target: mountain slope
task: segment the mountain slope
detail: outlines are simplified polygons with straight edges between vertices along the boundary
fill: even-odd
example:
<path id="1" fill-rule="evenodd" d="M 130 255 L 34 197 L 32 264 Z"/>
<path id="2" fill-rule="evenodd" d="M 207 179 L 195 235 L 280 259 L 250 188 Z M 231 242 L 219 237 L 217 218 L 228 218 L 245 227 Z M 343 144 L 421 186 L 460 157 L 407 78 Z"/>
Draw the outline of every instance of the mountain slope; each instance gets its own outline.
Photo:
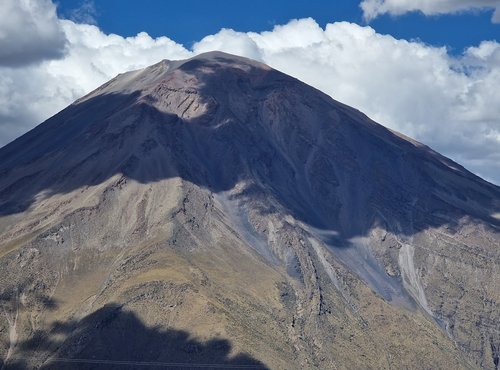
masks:
<path id="1" fill-rule="evenodd" d="M 8 366 L 62 366 L 53 358 L 94 358 L 110 360 L 244 364 L 274 368 L 497 368 L 500 348 L 500 249 L 500 190 L 423 145 L 388 130 L 359 113 L 295 79 L 259 63 L 223 53 L 207 53 L 185 61 L 164 61 L 145 69 L 122 74 L 0 150 L 0 256 L 3 315 L 0 319 L 1 353 Z M 150 345 L 148 339 L 153 336 L 165 344 Z"/>

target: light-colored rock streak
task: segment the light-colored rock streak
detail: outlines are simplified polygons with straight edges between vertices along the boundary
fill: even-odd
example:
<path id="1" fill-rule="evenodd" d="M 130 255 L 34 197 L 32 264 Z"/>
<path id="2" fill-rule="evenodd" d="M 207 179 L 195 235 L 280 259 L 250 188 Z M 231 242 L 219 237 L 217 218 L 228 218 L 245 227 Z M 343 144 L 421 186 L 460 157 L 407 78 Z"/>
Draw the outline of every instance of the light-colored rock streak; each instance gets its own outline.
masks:
<path id="1" fill-rule="evenodd" d="M 308 238 L 308 239 L 312 246 L 315 251 L 318 258 L 325 270 L 330 279 L 334 285 L 337 289 L 337 290 L 341 291 L 340 287 L 339 282 L 332 267 L 328 262 L 318 242 L 313 238 Z"/>
<path id="2" fill-rule="evenodd" d="M 17 293 L 15 298 L 16 302 L 16 309 L 15 313 L 12 318 L 9 313 L 5 311 L 6 316 L 9 327 L 9 348 L 6 355 L 5 359 L 4 359 L 2 368 L 0 370 L 3 370 L 8 362 L 17 344 L 18 339 L 17 326 L 18 317 L 19 311 L 19 302 Z"/>
<path id="3" fill-rule="evenodd" d="M 279 261 L 270 248 L 267 240 L 254 229 L 248 218 L 245 207 L 240 204 L 237 200 L 232 199 L 229 193 L 225 192 L 221 192 L 215 195 L 215 198 L 221 206 L 225 213 L 229 215 L 228 220 L 231 226 L 237 233 L 237 234 L 242 236 L 244 242 L 251 248 L 267 260 L 273 264 L 278 264 Z"/>
<path id="4" fill-rule="evenodd" d="M 313 237 L 307 238 L 315 251 L 317 256 L 325 271 L 337 290 L 348 304 L 351 308 L 353 312 L 357 312 L 358 308 L 356 304 L 352 302 L 347 291 L 341 286 L 333 267 L 327 260 L 324 253 L 323 249 L 320 245 Z"/>
<path id="5" fill-rule="evenodd" d="M 414 246 L 407 243 L 402 243 L 398 258 L 404 285 L 405 288 L 426 312 L 433 316 L 432 312 L 429 307 L 424 291 L 424 290 L 415 267 L 414 260 Z"/>

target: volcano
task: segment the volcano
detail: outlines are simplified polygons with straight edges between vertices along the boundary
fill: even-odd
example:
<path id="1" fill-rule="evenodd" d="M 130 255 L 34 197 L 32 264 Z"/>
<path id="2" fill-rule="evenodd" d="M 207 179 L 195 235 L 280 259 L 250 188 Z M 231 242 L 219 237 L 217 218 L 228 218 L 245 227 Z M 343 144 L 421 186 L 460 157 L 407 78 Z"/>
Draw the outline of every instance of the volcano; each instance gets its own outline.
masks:
<path id="1" fill-rule="evenodd" d="M 426 146 L 378 124 L 360 112 L 291 77 L 258 62 L 219 52 L 211 52 L 181 61 L 164 61 L 140 70 L 121 74 L 0 150 L 0 355 L 4 368 L 84 369 L 124 367 L 318 369 L 499 369 L 500 348 L 500 188 L 485 181 Z"/>

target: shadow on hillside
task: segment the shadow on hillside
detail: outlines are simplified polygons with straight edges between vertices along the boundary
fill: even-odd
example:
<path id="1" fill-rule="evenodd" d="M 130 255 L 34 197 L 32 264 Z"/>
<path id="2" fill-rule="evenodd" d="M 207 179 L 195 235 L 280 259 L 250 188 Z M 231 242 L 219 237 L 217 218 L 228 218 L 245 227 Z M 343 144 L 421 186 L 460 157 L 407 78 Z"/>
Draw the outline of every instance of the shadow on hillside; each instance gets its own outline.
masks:
<path id="1" fill-rule="evenodd" d="M 38 307 L 45 311 L 51 311 L 56 310 L 59 306 L 59 302 L 54 298 L 44 293 L 40 287 L 33 283 L 36 279 L 32 276 L 30 276 L 21 283 L 2 288 L 0 292 L 0 311 L 6 314 L 10 312 L 23 311 L 27 306 L 31 308 Z M 21 304 L 22 296 L 25 296 L 23 301 Z"/>
<path id="2" fill-rule="evenodd" d="M 262 363 L 246 354 L 241 353 L 234 356 L 230 355 L 232 347 L 227 339 L 214 339 L 204 342 L 192 338 L 188 332 L 157 327 L 148 327 L 132 312 L 123 310 L 119 304 L 107 305 L 79 321 L 55 324 L 48 332 L 36 332 L 29 341 L 19 343 L 12 360 L 6 364 L 5 369 L 25 369 L 37 363 L 33 362 L 33 358 L 44 358 L 42 369 L 161 369 L 209 368 L 214 369 L 267 369 Z"/>
<path id="3" fill-rule="evenodd" d="M 411 235 L 424 229 L 446 225 L 454 226 L 464 217 L 471 216 L 498 226 L 500 221 L 491 216 L 500 212 L 500 189 L 480 179 L 450 160 L 435 154 L 428 148 L 415 146 L 382 127 L 370 123 L 352 110 L 332 101 L 323 94 L 279 72 L 252 66 L 245 72 L 229 59 L 218 57 L 218 63 L 194 60 L 179 67 L 187 76 L 201 79 L 203 84 L 198 91 L 179 90 L 182 94 L 197 95 L 210 107 L 205 114 L 196 118 L 185 118 L 154 108 L 155 97 L 139 98 L 139 93 L 102 95 L 76 103 L 0 150 L 0 217 L 26 211 L 42 191 L 47 195 L 67 193 L 79 188 L 99 184 L 118 174 L 144 184 L 164 179 L 178 177 L 216 193 L 232 189 L 238 181 L 248 179 L 253 181 L 252 195 L 264 199 L 273 198 L 294 217 L 318 229 L 339 231 L 337 245 L 347 245 L 350 238 L 367 234 L 375 224 L 400 234 Z M 283 107 L 276 122 L 262 116 L 262 102 L 273 94 L 281 94 Z M 301 121 L 291 108 L 295 105 L 301 109 L 308 109 L 310 121 Z M 299 88 L 302 101 L 287 101 L 287 90 Z M 323 144 L 314 143 L 311 126 L 321 129 Z M 168 82 L 164 82 L 165 94 L 173 92 Z M 334 123 L 331 113 L 333 109 L 340 121 Z M 316 155 L 307 163 L 313 151 Z"/>

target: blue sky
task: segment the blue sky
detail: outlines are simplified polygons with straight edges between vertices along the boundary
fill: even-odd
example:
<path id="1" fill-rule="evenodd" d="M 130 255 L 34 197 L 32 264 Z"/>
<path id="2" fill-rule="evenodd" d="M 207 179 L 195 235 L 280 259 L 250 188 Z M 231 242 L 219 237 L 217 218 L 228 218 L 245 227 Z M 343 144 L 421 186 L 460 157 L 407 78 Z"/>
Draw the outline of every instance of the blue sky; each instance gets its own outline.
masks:
<path id="1" fill-rule="evenodd" d="M 256 59 L 316 87 L 335 99 L 358 109 L 374 120 L 421 142 L 456 161 L 487 180 L 500 185 L 500 20 L 500 0 L 330 0 L 326 1 L 258 0 L 251 1 L 151 0 L 0 0 L 0 146 L 7 144 L 77 99 L 120 73 L 145 67 L 164 59 L 184 59 L 203 52 L 219 50 Z"/>
<path id="2" fill-rule="evenodd" d="M 500 36 L 500 25 L 490 22 L 493 10 L 487 9 L 451 14 L 436 15 L 428 17 L 419 12 L 413 12 L 398 16 L 385 14 L 369 22 L 365 21 L 359 3 L 353 0 L 302 1 L 278 0 L 258 0 L 248 1 L 218 0 L 214 1 L 198 0 L 169 1 L 161 0 L 126 1 L 119 0 L 93 1 L 93 10 L 91 15 L 102 30 L 107 33 L 114 33 L 124 36 L 132 36 L 143 31 L 154 37 L 166 35 L 177 42 L 189 47 L 206 35 L 214 34 L 222 28 L 229 28 L 243 32 L 253 31 L 258 32 L 270 30 L 277 24 L 285 24 L 291 19 L 311 17 L 322 27 L 331 22 L 346 21 L 364 25 L 368 24 L 381 34 L 389 34 L 399 39 L 418 39 L 426 43 L 439 46 L 447 46 L 452 53 L 459 53 L 469 46 L 478 44 L 484 40 L 498 40 Z M 76 10 L 89 2 L 80 0 L 59 0 L 58 12 L 62 17 L 71 18 Z"/>

